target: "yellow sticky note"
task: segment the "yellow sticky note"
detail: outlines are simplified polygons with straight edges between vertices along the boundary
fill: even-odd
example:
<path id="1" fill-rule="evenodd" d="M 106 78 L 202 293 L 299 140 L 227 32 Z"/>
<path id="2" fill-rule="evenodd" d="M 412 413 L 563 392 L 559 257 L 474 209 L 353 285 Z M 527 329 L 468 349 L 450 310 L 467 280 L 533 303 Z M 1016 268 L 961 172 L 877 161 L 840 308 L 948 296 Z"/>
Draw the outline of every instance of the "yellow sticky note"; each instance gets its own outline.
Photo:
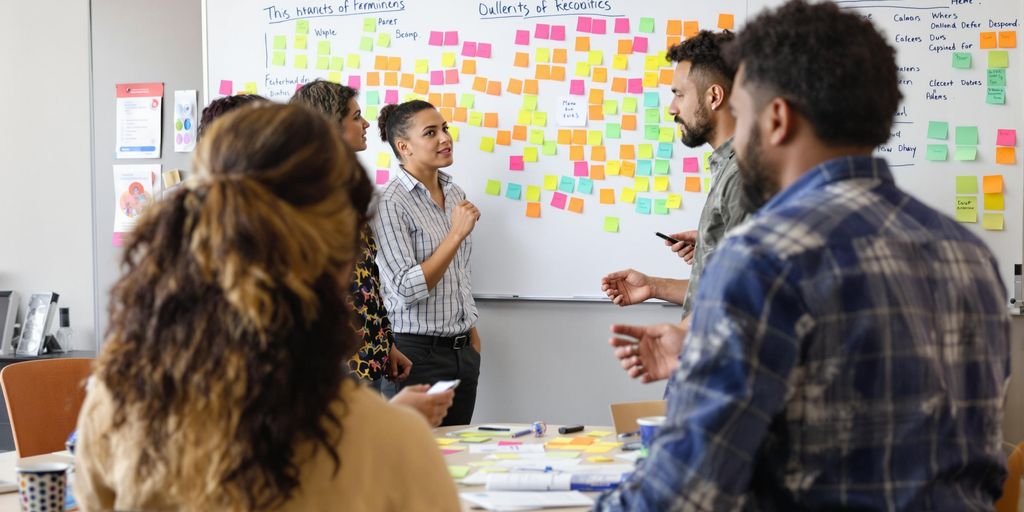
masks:
<path id="1" fill-rule="evenodd" d="M 360 54 L 348 54 L 346 62 L 347 67 L 354 69 L 359 69 L 361 64 Z"/>
<path id="2" fill-rule="evenodd" d="M 517 460 L 522 458 L 518 454 L 512 453 L 499 453 L 494 455 L 495 460 Z"/>
<path id="3" fill-rule="evenodd" d="M 294 61 L 293 67 L 296 69 L 308 69 L 308 59 L 307 55 L 300 54 L 295 56 Z"/>
<path id="4" fill-rule="evenodd" d="M 454 52 L 443 52 L 441 61 L 443 67 L 450 68 L 455 66 L 456 57 Z"/>
<path id="5" fill-rule="evenodd" d="M 517 119 L 517 123 L 522 125 L 526 125 L 531 124 L 532 118 L 532 111 L 523 109 L 519 111 Z"/>
<path id="6" fill-rule="evenodd" d="M 306 35 L 296 35 L 294 38 L 294 49 L 302 50 L 306 50 L 308 46 L 308 40 Z"/>
<path id="7" fill-rule="evenodd" d="M 569 437 L 560 436 L 555 438 L 548 442 L 548 444 L 567 444 L 572 442 L 573 438 Z"/>
<path id="8" fill-rule="evenodd" d="M 526 147 L 523 151 L 523 156 L 524 162 L 538 162 L 538 149 L 535 147 Z"/>
<path id="9" fill-rule="evenodd" d="M 529 202 L 536 202 L 540 200 L 541 191 L 540 187 L 532 185 L 528 185 L 526 193 L 526 200 Z"/>
<path id="10" fill-rule="evenodd" d="M 577 62 L 575 70 L 575 75 L 578 77 L 586 77 L 590 76 L 590 64 L 586 62 Z"/>
<path id="11" fill-rule="evenodd" d="M 536 51 L 536 62 L 541 63 L 549 63 L 551 59 L 550 52 L 550 48 L 538 48 Z"/>
<path id="12" fill-rule="evenodd" d="M 623 187 L 620 194 L 620 201 L 631 204 L 635 202 L 636 196 L 636 192 L 631 188 L 627 187 Z"/>
<path id="13" fill-rule="evenodd" d="M 459 440 L 458 439 L 450 438 L 437 438 L 436 440 L 437 444 L 442 446 L 446 446 L 459 442 Z"/>
<path id="14" fill-rule="evenodd" d="M 592 457 L 588 457 L 586 460 L 592 463 L 608 463 L 613 462 L 614 459 L 610 457 L 596 456 Z"/>
<path id="15" fill-rule="evenodd" d="M 1004 210 L 1004 194 L 1000 193 L 992 193 L 988 194 L 984 194 L 984 200 L 983 202 L 985 210 Z"/>
<path id="16" fill-rule="evenodd" d="M 669 186 L 669 181 L 668 177 L 663 176 L 659 176 L 654 178 L 653 189 L 656 192 L 664 192 L 668 190 Z"/>
<path id="17" fill-rule="evenodd" d="M 628 66 L 628 57 L 624 55 L 617 55 L 613 57 L 612 66 L 613 69 L 622 70 L 626 70 Z"/>
<path id="18" fill-rule="evenodd" d="M 649 192 L 649 179 L 646 177 L 635 177 L 634 180 L 634 187 L 637 192 Z"/>
<path id="19" fill-rule="evenodd" d="M 982 225 L 985 230 L 1004 230 L 1004 214 L 995 214 L 985 213 L 982 218 Z"/>
<path id="20" fill-rule="evenodd" d="M 480 150 L 487 152 L 493 152 L 495 144 L 494 138 L 490 137 L 482 137 L 480 144 Z"/>
<path id="21" fill-rule="evenodd" d="M 590 65 L 599 66 L 603 63 L 603 52 L 598 50 L 593 50 L 588 53 L 588 59 L 587 61 Z"/>
<path id="22" fill-rule="evenodd" d="M 415 73 L 419 74 L 423 74 L 429 72 L 429 63 L 428 59 L 417 59 L 415 62 Z"/>
<path id="23" fill-rule="evenodd" d="M 535 126 L 544 127 L 547 125 L 547 112 L 534 111 L 532 115 L 532 120 L 531 125 Z"/>
<path id="24" fill-rule="evenodd" d="M 379 152 L 377 160 L 377 168 L 389 168 L 391 160 L 391 155 L 384 152 Z"/>
<path id="25" fill-rule="evenodd" d="M 584 453 L 593 454 L 603 454 L 611 452 L 616 447 L 608 446 L 591 446 L 584 451 Z"/>
<path id="26" fill-rule="evenodd" d="M 555 191 L 558 187 L 558 177 L 551 175 L 545 175 L 544 178 L 544 190 Z"/>
<path id="27" fill-rule="evenodd" d="M 592 146 L 598 146 L 602 144 L 603 136 L 601 131 L 597 130 L 591 130 L 587 132 L 587 145 Z"/>
<path id="28" fill-rule="evenodd" d="M 612 160 L 607 162 L 606 170 L 606 174 L 614 176 L 620 175 L 621 171 L 621 162 L 616 160 Z"/>
<path id="29" fill-rule="evenodd" d="M 470 470 L 470 466 L 447 466 L 451 477 L 455 479 L 459 479 L 463 478 L 467 476 Z"/>
<path id="30" fill-rule="evenodd" d="M 666 201 L 666 206 L 669 208 L 681 208 L 682 198 L 681 194 L 668 194 Z"/>

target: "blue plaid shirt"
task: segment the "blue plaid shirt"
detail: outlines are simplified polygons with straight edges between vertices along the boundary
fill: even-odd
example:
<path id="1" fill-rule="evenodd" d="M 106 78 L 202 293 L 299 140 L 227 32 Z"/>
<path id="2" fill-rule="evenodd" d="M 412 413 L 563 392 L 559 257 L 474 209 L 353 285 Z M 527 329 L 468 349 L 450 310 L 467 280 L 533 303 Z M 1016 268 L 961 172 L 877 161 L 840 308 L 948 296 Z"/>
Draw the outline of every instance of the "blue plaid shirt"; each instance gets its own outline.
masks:
<path id="1" fill-rule="evenodd" d="M 1001 447 L 1002 410 L 1009 373 L 1009 324 L 995 259 L 982 242 L 959 225 L 898 189 L 884 160 L 850 156 L 822 163 L 772 199 L 748 222 L 734 230 L 710 259 L 699 288 L 690 332 L 668 390 L 668 420 L 655 439 L 650 456 L 618 491 L 601 496 L 597 508 L 610 511 L 862 509 L 867 510 L 991 510 L 1006 475 Z"/>

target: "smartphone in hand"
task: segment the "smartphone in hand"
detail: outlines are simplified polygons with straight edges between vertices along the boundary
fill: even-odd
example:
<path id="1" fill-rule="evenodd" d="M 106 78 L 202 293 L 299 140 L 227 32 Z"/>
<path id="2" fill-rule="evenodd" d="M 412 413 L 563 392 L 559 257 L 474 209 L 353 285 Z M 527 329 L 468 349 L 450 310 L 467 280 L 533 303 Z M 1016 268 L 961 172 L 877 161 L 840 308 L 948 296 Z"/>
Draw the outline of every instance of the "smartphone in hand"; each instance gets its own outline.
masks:
<path id="1" fill-rule="evenodd" d="M 446 381 L 439 381 L 434 384 L 428 389 L 427 394 L 434 394 L 441 393 L 450 389 L 454 389 L 459 385 L 460 381 L 458 378 L 454 380 Z"/>

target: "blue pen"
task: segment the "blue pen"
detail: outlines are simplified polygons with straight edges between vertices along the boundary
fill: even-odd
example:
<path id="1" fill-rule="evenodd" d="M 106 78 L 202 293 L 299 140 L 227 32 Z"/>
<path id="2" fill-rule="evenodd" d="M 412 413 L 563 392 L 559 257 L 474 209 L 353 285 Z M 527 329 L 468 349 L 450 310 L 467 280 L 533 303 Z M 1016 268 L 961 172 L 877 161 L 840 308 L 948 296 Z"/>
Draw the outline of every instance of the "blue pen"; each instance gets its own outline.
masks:
<path id="1" fill-rule="evenodd" d="M 530 434 L 534 432 L 533 427 L 529 428 L 512 433 L 511 436 L 512 438 L 516 438 Z"/>

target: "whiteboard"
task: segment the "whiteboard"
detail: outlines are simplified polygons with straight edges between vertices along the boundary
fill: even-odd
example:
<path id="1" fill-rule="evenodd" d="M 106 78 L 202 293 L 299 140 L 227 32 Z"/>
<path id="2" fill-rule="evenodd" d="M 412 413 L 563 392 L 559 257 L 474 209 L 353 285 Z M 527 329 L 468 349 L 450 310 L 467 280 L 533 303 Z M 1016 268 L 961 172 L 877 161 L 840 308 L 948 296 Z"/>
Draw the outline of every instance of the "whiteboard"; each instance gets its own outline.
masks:
<path id="1" fill-rule="evenodd" d="M 653 275 L 687 278 L 690 270 L 653 233 L 695 229 L 709 184 L 706 160 L 711 148 L 685 148 L 665 110 L 671 96 L 661 74 L 672 67 L 657 53 L 679 38 L 673 33 L 741 25 L 765 4 L 746 0 L 629 2 L 620 0 L 437 1 L 401 0 L 254 3 L 235 0 L 204 1 L 204 78 L 207 102 L 223 94 L 251 91 L 285 102 L 299 85 L 318 77 L 360 87 L 360 103 L 372 124 L 368 149 L 358 156 L 373 178 L 385 184 L 399 170 L 388 146 L 375 138 L 375 113 L 387 100 L 403 101 L 419 93 L 441 107 L 457 135 L 454 165 L 447 169 L 483 214 L 474 231 L 473 293 L 483 297 L 588 299 L 600 296 L 600 277 L 610 271 L 631 266 Z M 905 96 L 890 142 L 878 151 L 889 160 L 900 185 L 930 205 L 953 216 L 956 202 L 955 175 L 1002 175 L 1005 184 L 1004 231 L 982 230 L 984 196 L 976 194 L 979 222 L 966 224 L 995 250 L 1008 284 L 1013 262 L 1021 262 L 1024 242 L 1021 164 L 995 165 L 995 130 L 1022 128 L 1020 48 L 1008 49 L 1006 105 L 986 105 L 986 51 L 979 50 L 979 33 L 992 22 L 1018 23 L 1022 8 L 1018 0 L 935 0 L 847 0 L 838 3 L 871 17 L 898 48 Z M 977 126 L 980 136 L 975 161 L 953 161 L 955 126 Z M 543 189 L 547 179 L 572 181 L 572 193 L 562 192 L 567 201 L 582 200 L 581 214 L 551 204 L 559 191 Z M 637 201 L 625 203 L 623 194 L 647 181 L 650 188 L 667 163 L 667 191 L 636 192 Z M 948 121 L 950 141 L 927 141 L 928 121 Z M 670 200 L 672 194 L 681 198 L 681 207 L 643 214 L 641 203 Z M 950 44 L 974 57 L 971 69 L 952 69 Z M 948 145 L 949 161 L 927 162 L 924 154 L 929 143 Z M 540 187 L 540 218 L 527 217 L 528 187 Z M 581 129 L 600 137 L 561 144 L 560 131 Z M 648 144 L 654 158 L 621 158 L 621 145 L 633 146 L 635 153 Z M 590 112 L 591 90 L 600 89 L 610 111 Z M 933 15 L 956 15 L 955 29 L 931 28 Z M 536 105 L 514 86 L 537 80 Z M 527 140 L 502 141 L 504 131 L 515 133 L 516 125 L 525 127 Z M 615 161 L 634 167 L 632 176 L 614 175 Z M 600 189 L 612 189 L 616 204 L 600 204 Z M 577 168 L 573 146 L 582 147 L 587 169 Z M 538 156 L 515 171 L 509 168 L 533 150 Z M 636 115 L 636 131 L 620 128 L 628 115 Z M 585 113 L 585 126 L 564 126 L 573 123 L 571 113 Z M 555 145 L 555 154 L 546 154 L 538 136 Z M 617 233 L 605 230 L 607 218 L 618 219 Z M 590 51 L 576 51 L 580 37 L 589 39 Z M 580 191 L 581 178 L 591 179 L 592 192 Z M 510 185 L 521 188 L 519 199 L 508 198 Z M 672 143 L 649 139 L 665 136 L 662 129 L 672 133 Z M 940 87 L 928 85 L 933 79 L 954 84 Z M 701 191 L 686 192 L 687 179 Z M 553 62 L 564 49 L 565 62 Z M 593 151 L 604 146 L 604 160 Z"/>

